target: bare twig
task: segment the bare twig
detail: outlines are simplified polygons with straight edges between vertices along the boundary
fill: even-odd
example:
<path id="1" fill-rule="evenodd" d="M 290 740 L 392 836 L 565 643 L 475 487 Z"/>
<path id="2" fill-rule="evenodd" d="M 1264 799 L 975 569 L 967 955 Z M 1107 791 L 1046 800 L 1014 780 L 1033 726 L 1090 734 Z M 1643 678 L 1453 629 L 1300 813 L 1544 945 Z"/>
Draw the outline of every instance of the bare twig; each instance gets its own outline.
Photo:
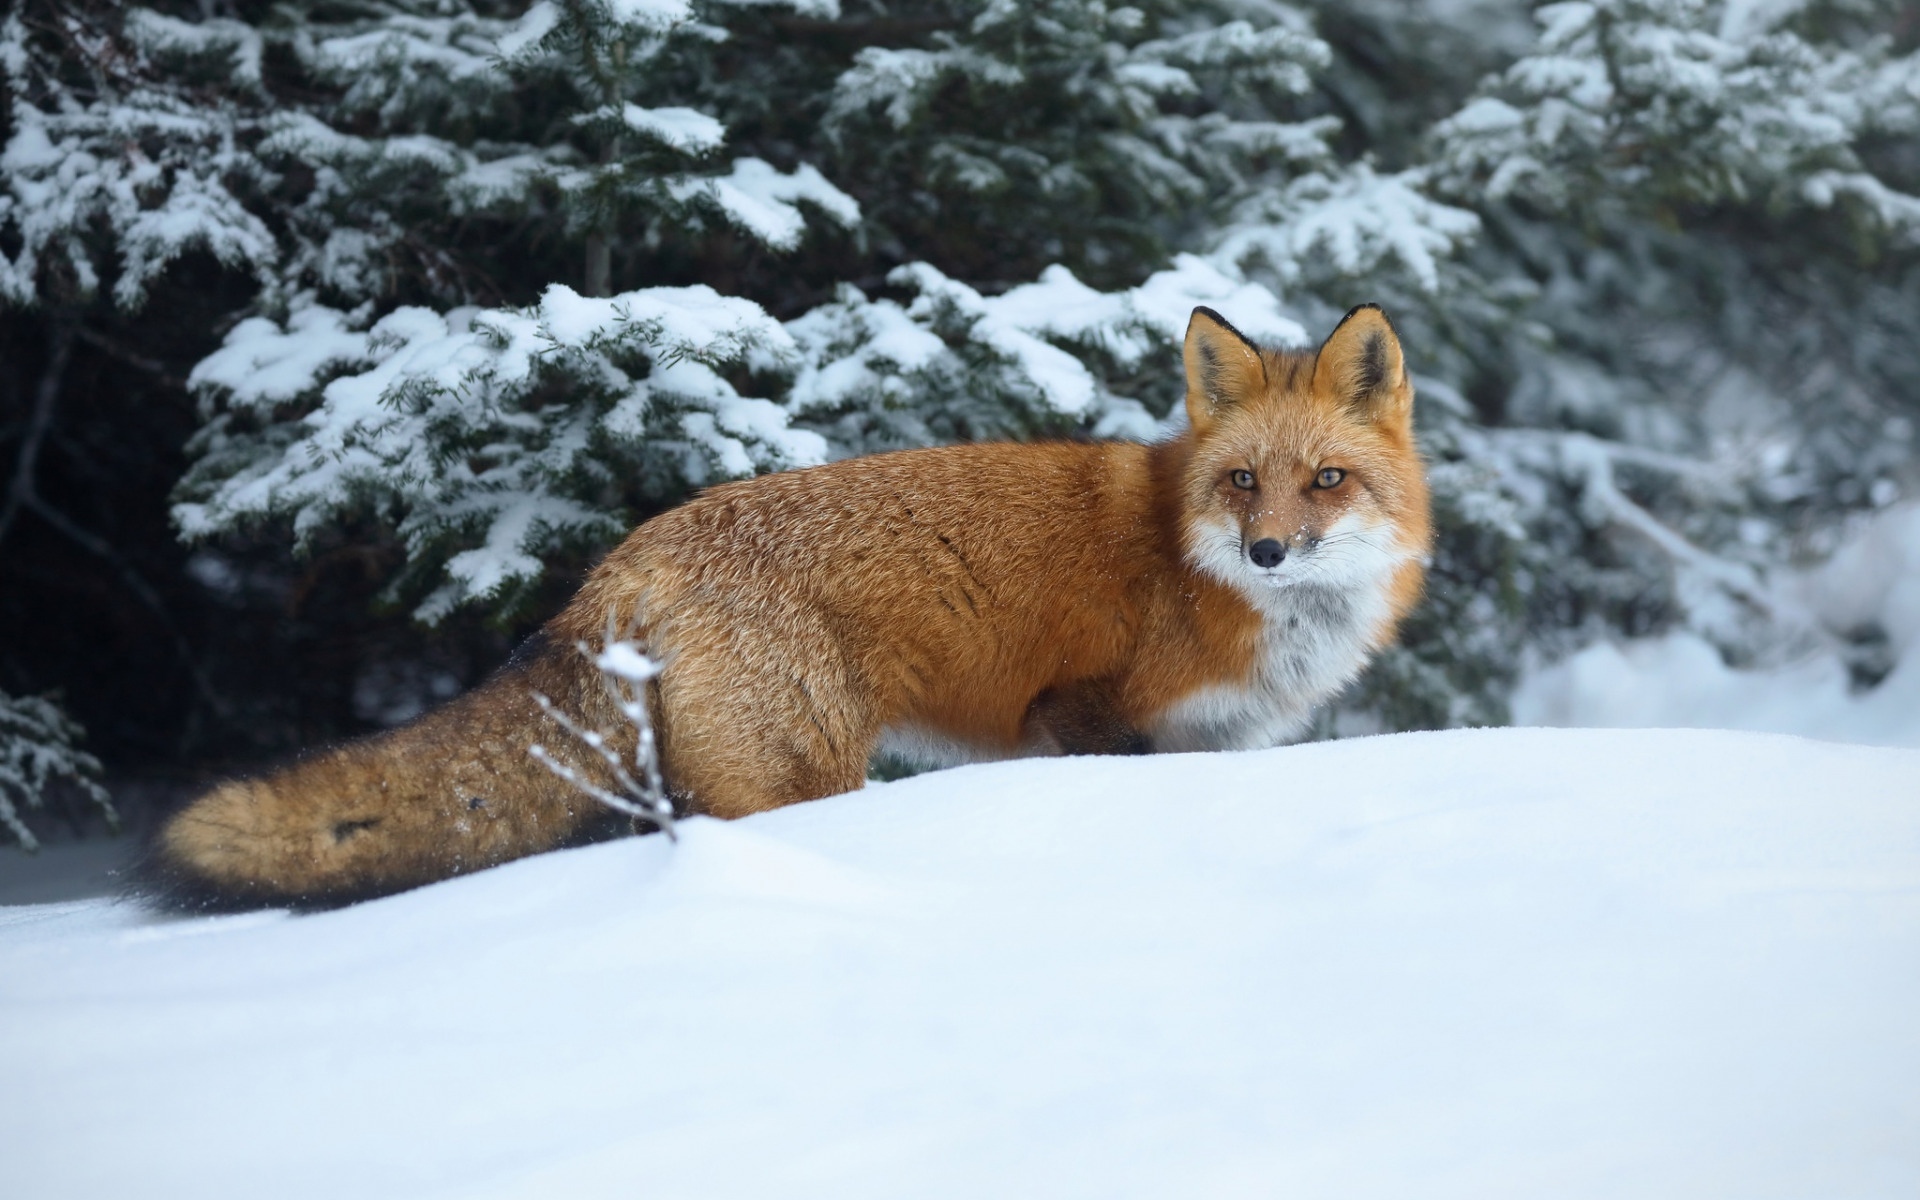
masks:
<path id="1" fill-rule="evenodd" d="M 77 545 L 113 566 L 127 589 L 158 619 L 199 695 L 215 712 L 225 716 L 230 710 L 215 691 L 159 594 L 131 562 L 106 539 L 83 528 L 39 494 L 36 481 L 39 457 L 52 425 L 55 408 L 74 343 L 83 333 L 75 319 L 60 315 L 53 322 L 47 362 L 36 387 L 33 405 L 4 504 L 0 506 L 0 538 L 4 538 L 21 512 L 31 512 Z"/>
<path id="2" fill-rule="evenodd" d="M 76 332 L 78 338 L 134 368 L 154 377 L 156 381 L 169 388 L 185 390 L 186 380 L 172 372 L 163 362 L 141 354 L 117 340 L 82 325 Z"/>
<path id="3" fill-rule="evenodd" d="M 4 504 L 0 506 L 0 540 L 4 538 L 21 510 L 34 498 L 37 461 L 51 423 L 55 405 L 75 339 L 77 322 L 65 317 L 56 317 L 53 322 L 46 363 L 36 387 L 32 408 Z"/>
<path id="4" fill-rule="evenodd" d="M 622 637 L 610 618 L 605 644 L 597 654 L 583 641 L 576 648 L 598 668 L 612 700 L 635 732 L 634 769 L 630 769 L 605 733 L 582 725 L 541 692 L 532 695 L 544 713 L 605 765 L 615 786 L 610 789 L 587 778 L 582 772 L 555 757 L 543 744 L 531 745 L 528 753 L 556 776 L 597 801 L 636 820 L 648 822 L 677 842 L 673 807 L 659 769 L 655 738 L 645 700 L 645 687 L 660 667 L 645 655 L 631 631 Z"/>

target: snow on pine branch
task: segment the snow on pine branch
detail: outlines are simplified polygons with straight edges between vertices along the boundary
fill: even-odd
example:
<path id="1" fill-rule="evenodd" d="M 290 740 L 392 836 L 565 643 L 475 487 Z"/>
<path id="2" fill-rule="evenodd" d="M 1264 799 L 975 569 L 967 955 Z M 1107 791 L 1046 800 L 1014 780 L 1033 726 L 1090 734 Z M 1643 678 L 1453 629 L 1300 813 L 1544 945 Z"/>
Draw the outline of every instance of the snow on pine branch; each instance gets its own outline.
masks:
<path id="1" fill-rule="evenodd" d="M 449 6 L 441 12 L 383 12 L 378 19 L 321 27 L 294 44 L 303 62 L 319 79 L 344 87 L 339 106 L 346 113 L 376 112 L 384 128 L 403 128 L 417 122 L 420 114 L 437 110 L 448 116 L 465 118 L 485 113 L 511 90 L 513 82 L 498 46 L 517 24 Z"/>
<path id="2" fill-rule="evenodd" d="M 40 844 L 23 820 L 22 809 L 43 809 L 49 786 L 64 779 L 101 811 L 110 823 L 117 823 L 117 815 L 105 790 L 96 782 L 102 766 L 95 757 L 77 748 L 81 728 L 50 699 L 30 696 L 14 697 L 0 691 L 0 828 L 5 828 L 30 852 Z"/>
<path id="3" fill-rule="evenodd" d="M 1396 265 L 1409 274 L 1429 294 L 1440 287 L 1440 264 L 1478 236 L 1480 222 L 1475 213 L 1435 201 L 1422 192 L 1428 177 L 1422 168 L 1382 176 L 1362 161 L 1334 173 L 1310 172 L 1241 203 L 1215 247 L 1215 256 L 1248 268 L 1265 268 L 1287 288 L 1304 281 L 1356 280 L 1379 274 Z"/>
<path id="4" fill-rule="evenodd" d="M 191 447 L 198 461 L 183 483 L 173 517 L 186 538 L 205 538 L 266 520 L 288 520 L 299 543 L 359 512 L 390 520 L 406 547 L 410 569 L 401 586 L 435 585 L 415 613 L 429 623 L 468 602 L 510 607 L 545 571 L 545 557 L 566 547 L 602 545 L 624 533 L 632 500 L 673 495 L 688 485 L 822 461 L 827 447 L 817 434 L 791 427 L 780 405 L 738 394 L 719 371 L 738 363 L 778 369 L 797 356 L 792 337 L 755 305 L 704 287 L 652 288 L 596 300 L 554 284 L 527 310 L 396 310 L 361 332 L 347 314 L 309 303 L 285 321 L 246 320 L 189 377 L 213 415 Z"/>
<path id="5" fill-rule="evenodd" d="M 1463 195 L 1516 196 L 1555 213 L 1622 196 L 1638 196 L 1642 203 L 1765 203 L 1822 207 L 1847 198 L 1868 222 L 1910 231 L 1920 217 L 1914 202 L 1866 171 L 1855 148 L 1866 138 L 1911 138 L 1920 132 L 1920 53 L 1890 58 L 1884 38 L 1851 47 L 1809 41 L 1780 23 L 1794 6 L 1731 6 L 1700 0 L 1584 0 L 1542 6 L 1535 14 L 1543 29 L 1536 45 L 1437 130 L 1439 157 L 1451 186 Z"/>
<path id="6" fill-rule="evenodd" d="M 138 7 L 128 12 L 124 29 L 130 43 L 149 56 L 191 61 L 208 61 L 226 68 L 233 83 L 251 90 L 262 86 L 262 60 L 266 43 L 260 32 L 241 21 L 223 18 L 189 22 Z"/>
<path id="7" fill-rule="evenodd" d="M 936 48 L 865 47 L 835 82 L 823 125 L 831 140 L 888 137 L 895 153 L 917 143 L 929 183 L 991 198 L 1022 187 L 1044 196 L 1134 195 L 1161 207 L 1181 207 L 1236 194 L 1252 173 L 1250 160 L 1274 154 L 1296 161 L 1328 162 L 1338 119 L 1277 120 L 1273 106 L 1311 91 L 1313 75 L 1327 66 L 1332 54 L 1301 12 L 1280 4 L 1262 5 L 1256 13 L 1234 4 L 1119 6 L 1080 4 L 1033 6 L 992 2 L 973 20 L 967 38 L 940 34 Z M 1064 102 L 1071 117 L 1023 128 L 1025 119 L 988 116 L 986 110 L 1050 111 Z"/>
<path id="8" fill-rule="evenodd" d="M 636 172 L 625 162 L 555 165 L 539 168 L 537 177 L 550 179 L 580 214 L 592 214 L 596 205 L 614 204 L 640 211 L 651 209 L 682 221 L 691 213 L 707 210 L 777 252 L 795 250 L 807 230 L 802 205 L 814 208 L 847 229 L 859 225 L 859 204 L 807 163 L 785 173 L 756 157 L 744 156 L 732 161 L 726 174 L 686 172 L 653 175 Z M 703 146 L 691 121 L 682 116 L 675 126 L 680 142 L 658 141 L 661 147 L 692 154 Z M 699 117 L 693 109 L 680 112 Z"/>
<path id="9" fill-rule="evenodd" d="M 1309 22 L 1297 11 L 1274 4 L 1263 14 L 1276 22 L 1259 28 L 1244 18 L 1144 42 L 1130 49 L 1120 73 L 1172 94 L 1192 94 L 1201 89 L 1189 72 L 1230 71 L 1240 75 L 1237 84 L 1264 83 L 1284 93 L 1305 94 L 1313 88 L 1313 76 L 1327 67 L 1333 55 L 1329 46 L 1312 32 Z M 1158 73 L 1141 69 L 1159 67 Z"/>
<path id="10" fill-rule="evenodd" d="M 682 106 L 647 108 L 629 101 L 618 105 L 604 105 L 597 109 L 574 115 L 570 120 L 577 125 L 603 125 L 637 133 L 677 152 L 688 154 L 705 153 L 719 148 L 725 142 L 726 126 L 706 113 Z"/>
<path id="11" fill-rule="evenodd" d="M 208 93 L 177 83 L 157 85 L 127 76 L 109 46 L 85 42 L 103 57 L 91 66 L 126 90 L 83 94 L 68 85 L 59 54 L 32 39 L 17 11 L 0 26 L 0 66 L 10 94 L 11 133 L 0 160 L 0 245 L 15 244 L 12 254 L 0 247 L 0 298 L 22 306 L 34 303 L 51 274 L 65 275 L 83 298 L 98 291 L 107 272 L 114 273 L 113 297 L 122 308 L 138 308 L 154 278 L 185 251 L 203 248 L 223 264 L 266 280 L 281 255 L 271 230 L 249 206 L 249 196 L 271 186 L 277 178 L 242 146 L 250 121 L 229 95 Z M 136 11 L 128 20 L 129 38 L 157 55 L 196 59 L 243 90 L 259 84 L 259 36 L 230 20 L 193 25 Z"/>
<path id="12" fill-rule="evenodd" d="M 838 299 L 788 324 L 805 357 L 789 396 L 794 417 L 821 426 L 846 453 L 958 436 L 984 437 L 1067 427 L 1085 428 L 1103 436 L 1153 437 L 1159 425 L 1140 401 L 1111 392 L 1095 368 L 1136 369 L 1154 355 L 1173 363 L 1193 308 L 1202 303 L 1229 311 L 1250 335 L 1281 344 L 1304 344 L 1308 337 L 1268 290 L 1197 256 L 1183 254 L 1135 288 L 1106 294 L 1090 287 L 1061 264 L 1048 267 L 1038 280 L 990 297 L 922 262 L 897 268 L 888 281 L 918 293 L 907 306 L 844 287 Z M 927 417 L 948 423 L 934 428 Z"/>
<path id="13" fill-rule="evenodd" d="M 848 120 L 852 115 L 879 106 L 894 129 L 903 129 L 919 118 L 944 82 L 956 77 L 977 88 L 1010 88 L 1022 82 L 1024 75 L 1021 69 L 972 48 L 955 46 L 937 51 L 867 47 L 857 53 L 852 66 L 839 77 L 826 119 L 829 129 Z"/>
<path id="14" fill-rule="evenodd" d="M 1444 487 L 1443 477 L 1466 467 L 1482 478 L 1462 495 L 1481 505 L 1496 497 L 1503 512 L 1489 514 L 1507 521 L 1556 509 L 1557 498 L 1547 487 L 1556 483 L 1571 490 L 1576 504 L 1563 514 L 1589 530 L 1627 533 L 1655 552 L 1665 564 L 1679 616 L 1690 628 L 1726 646 L 1742 646 L 1751 640 L 1756 624 L 1793 619 L 1769 577 L 1752 563 L 1702 547 L 1629 495 L 1620 481 L 1620 468 L 1653 475 L 1689 494 L 1694 507 L 1715 504 L 1730 506 L 1740 503 L 1740 481 L 1722 464 L 1688 458 L 1567 430 L 1455 427 L 1448 431 L 1463 453 L 1435 473 L 1436 494 Z M 1527 536 L 1517 525 L 1506 532 L 1513 537 Z"/>
<path id="15" fill-rule="evenodd" d="M 731 223 L 774 250 L 787 251 L 798 247 L 806 228 L 800 205 L 815 207 L 844 228 L 852 229 L 860 224 L 860 208 L 855 200 L 829 182 L 817 169 L 805 163 L 785 174 L 757 157 L 736 158 L 727 175 L 702 177 L 685 176 L 670 183 L 668 188 L 680 200 L 703 199 L 718 208 Z"/>

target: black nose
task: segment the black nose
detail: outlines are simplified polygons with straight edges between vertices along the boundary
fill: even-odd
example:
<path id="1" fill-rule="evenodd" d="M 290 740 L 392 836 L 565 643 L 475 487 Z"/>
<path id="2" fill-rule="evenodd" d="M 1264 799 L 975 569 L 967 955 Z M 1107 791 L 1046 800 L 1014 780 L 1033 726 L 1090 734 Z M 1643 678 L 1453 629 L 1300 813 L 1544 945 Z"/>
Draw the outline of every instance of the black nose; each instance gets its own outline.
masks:
<path id="1" fill-rule="evenodd" d="M 1258 567 L 1265 569 L 1276 567 L 1284 560 L 1287 551 L 1284 542 L 1271 538 L 1266 538 L 1253 543 L 1249 550 L 1249 555 L 1253 563 Z"/>

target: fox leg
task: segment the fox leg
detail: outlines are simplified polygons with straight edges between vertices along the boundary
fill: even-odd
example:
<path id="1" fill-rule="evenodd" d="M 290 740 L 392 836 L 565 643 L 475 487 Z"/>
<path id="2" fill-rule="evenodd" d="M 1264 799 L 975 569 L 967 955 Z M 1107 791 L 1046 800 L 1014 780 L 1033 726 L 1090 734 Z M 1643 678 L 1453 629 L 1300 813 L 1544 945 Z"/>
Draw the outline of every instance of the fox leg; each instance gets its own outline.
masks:
<path id="1" fill-rule="evenodd" d="M 1151 747 L 1145 735 L 1126 718 L 1119 705 L 1117 691 L 1111 680 L 1093 679 L 1043 691 L 1029 705 L 1023 724 L 1023 743 L 1037 750 L 1051 750 L 1064 755 L 1119 755 L 1148 753 Z"/>
<path id="2" fill-rule="evenodd" d="M 798 621 L 787 619 L 780 640 L 762 635 L 766 623 L 738 618 L 717 638 L 677 640 L 668 667 L 659 677 L 663 771 L 671 787 L 692 811 L 729 819 L 860 788 L 879 731 L 872 699 L 834 639 L 823 628 L 806 629 L 807 636 L 794 638 Z"/>

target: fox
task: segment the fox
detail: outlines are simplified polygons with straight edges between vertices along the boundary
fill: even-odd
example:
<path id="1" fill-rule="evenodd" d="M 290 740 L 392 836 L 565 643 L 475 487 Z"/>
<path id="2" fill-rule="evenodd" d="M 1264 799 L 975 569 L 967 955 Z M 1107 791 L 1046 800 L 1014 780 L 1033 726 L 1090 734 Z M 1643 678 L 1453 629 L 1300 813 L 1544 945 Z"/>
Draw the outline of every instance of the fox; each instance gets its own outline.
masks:
<path id="1" fill-rule="evenodd" d="M 717 485 L 640 525 L 591 572 L 573 599 L 483 684 L 408 724 L 206 792 L 160 825 L 147 862 L 148 896 L 187 908 L 326 907 L 366 899 L 617 832 L 618 814 L 553 775 L 529 750 L 553 730 L 539 699 L 586 730 L 626 727 L 587 650 L 623 626 L 662 667 L 644 690 L 661 774 L 677 811 L 731 819 L 862 788 L 876 750 L 932 765 L 1027 756 L 1231 750 L 1272 746 L 1294 735 L 1387 644 L 1422 593 L 1432 540 L 1429 492 L 1413 429 L 1414 391 L 1394 327 L 1377 304 L 1352 308 L 1315 351 L 1262 348 L 1209 307 L 1194 309 L 1183 343 L 1185 428 L 1158 441 L 990 442 L 893 451 Z M 569 766 L 588 779 L 607 770 L 577 746 Z"/>

